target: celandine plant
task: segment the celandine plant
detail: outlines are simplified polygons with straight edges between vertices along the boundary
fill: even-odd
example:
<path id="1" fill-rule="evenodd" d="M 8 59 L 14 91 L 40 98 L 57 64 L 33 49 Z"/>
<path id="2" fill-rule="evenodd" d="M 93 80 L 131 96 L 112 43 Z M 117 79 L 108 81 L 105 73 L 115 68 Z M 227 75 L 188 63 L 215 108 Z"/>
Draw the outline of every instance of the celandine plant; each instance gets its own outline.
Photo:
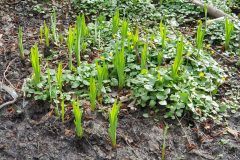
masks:
<path id="1" fill-rule="evenodd" d="M 75 126 L 76 130 L 76 135 L 81 139 L 83 137 L 83 133 L 82 120 L 82 116 L 83 112 L 80 108 L 79 102 L 77 101 L 73 101 L 72 103 L 73 109 L 73 113 L 75 118 L 74 121 Z"/>
<path id="2" fill-rule="evenodd" d="M 34 73 L 33 78 L 34 84 L 36 85 L 40 83 L 41 70 L 40 67 L 39 56 L 38 47 L 36 43 L 31 49 L 31 53 L 30 56 L 31 62 L 33 69 Z"/>
<path id="3" fill-rule="evenodd" d="M 118 102 L 116 100 L 111 110 L 109 113 L 109 130 L 108 128 L 109 136 L 110 136 L 113 148 L 116 148 L 117 143 L 116 142 L 116 136 L 117 138 L 116 134 L 118 133 L 116 133 L 118 121 L 118 116 L 120 108 L 120 103 L 116 103 Z"/>

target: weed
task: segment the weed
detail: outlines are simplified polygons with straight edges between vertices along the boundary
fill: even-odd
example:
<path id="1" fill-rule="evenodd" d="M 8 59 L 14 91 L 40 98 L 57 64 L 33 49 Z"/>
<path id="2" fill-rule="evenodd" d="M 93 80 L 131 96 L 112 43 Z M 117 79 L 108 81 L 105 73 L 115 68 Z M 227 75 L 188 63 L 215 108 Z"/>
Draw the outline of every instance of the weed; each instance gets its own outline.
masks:
<path id="1" fill-rule="evenodd" d="M 116 133 L 118 120 L 118 116 L 120 108 L 120 103 L 116 103 L 118 102 L 116 100 L 111 110 L 109 113 L 109 130 L 108 128 L 109 136 L 110 136 L 113 148 L 116 148 Z"/>
<path id="2" fill-rule="evenodd" d="M 24 54 L 23 41 L 23 30 L 21 26 L 19 26 L 18 39 L 19 44 L 20 56 L 23 61 L 24 58 Z"/>
<path id="3" fill-rule="evenodd" d="M 96 101 L 97 93 L 96 82 L 95 78 L 91 77 L 90 79 L 90 83 L 89 92 L 90 90 L 89 94 L 91 106 L 91 110 L 94 111 L 96 107 Z"/>
<path id="4" fill-rule="evenodd" d="M 234 29 L 234 26 L 232 22 L 227 18 L 226 17 L 225 24 L 225 50 L 228 50 L 229 48 L 229 46 L 231 38 L 232 33 Z"/>
<path id="5" fill-rule="evenodd" d="M 31 55 L 30 55 L 32 67 L 33 67 L 34 74 L 33 77 L 34 84 L 37 85 L 39 82 L 40 84 L 41 69 L 40 70 L 39 56 L 38 47 L 36 43 L 31 49 Z"/>
<path id="6" fill-rule="evenodd" d="M 78 101 L 73 101 L 72 103 L 73 109 L 73 113 L 75 118 L 74 121 L 75 126 L 76 130 L 76 132 L 77 136 L 81 139 L 83 137 L 83 133 L 82 120 L 82 116 L 83 112 L 80 108 L 79 103 Z"/>

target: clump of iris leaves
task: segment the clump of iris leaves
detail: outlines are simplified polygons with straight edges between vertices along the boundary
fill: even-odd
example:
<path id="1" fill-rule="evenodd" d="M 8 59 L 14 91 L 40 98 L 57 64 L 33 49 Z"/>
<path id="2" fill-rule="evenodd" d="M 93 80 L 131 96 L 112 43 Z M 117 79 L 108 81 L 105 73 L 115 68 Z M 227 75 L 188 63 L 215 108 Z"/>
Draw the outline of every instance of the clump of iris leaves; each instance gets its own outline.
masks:
<path id="1" fill-rule="evenodd" d="M 210 117 L 214 119 L 219 118 L 219 113 L 224 113 L 227 108 L 218 104 L 213 97 L 218 93 L 218 87 L 224 82 L 225 74 L 216 61 L 212 58 L 210 54 L 202 50 L 198 50 L 188 41 L 184 39 L 184 49 L 181 63 L 178 73 L 178 78 L 172 78 L 172 67 L 176 54 L 177 45 L 182 35 L 172 31 L 171 27 L 167 26 L 167 37 L 165 47 L 162 46 L 162 40 L 159 29 L 159 25 L 153 26 L 150 29 L 145 26 L 135 26 L 129 20 L 128 37 L 124 44 L 124 51 L 126 63 L 125 68 L 126 80 L 123 89 L 130 91 L 131 95 L 129 101 L 134 102 L 135 106 L 142 108 L 150 108 L 156 112 L 164 112 L 164 118 L 171 118 L 180 117 L 187 113 L 191 113 L 194 118 L 202 120 Z M 111 93 L 117 90 L 118 82 L 117 73 L 112 62 L 115 54 L 121 47 L 117 47 L 122 38 L 121 35 L 121 29 L 122 19 L 120 22 L 119 30 L 115 36 L 112 35 L 112 20 L 107 21 L 105 16 L 101 15 L 92 23 L 88 23 L 89 34 L 86 38 L 86 49 L 82 54 L 81 64 L 77 67 L 76 63 L 74 63 L 76 70 L 72 71 L 67 68 L 63 69 L 62 78 L 63 87 L 62 91 L 58 91 L 56 76 L 57 69 L 50 69 L 51 81 L 51 92 L 49 94 L 48 75 L 46 69 L 42 68 L 41 81 L 36 87 L 30 78 L 26 80 L 24 87 L 27 97 L 33 97 L 37 100 L 50 100 L 50 94 L 54 99 L 55 104 L 59 103 L 58 98 L 62 92 L 65 101 L 71 101 L 73 97 L 89 100 L 89 78 L 97 76 L 96 63 L 100 64 L 104 63 L 108 64 L 109 75 L 107 80 L 104 80 L 104 84 L 102 90 L 103 100 L 102 105 L 113 104 L 114 100 Z M 143 50 L 145 44 L 147 44 L 147 61 L 145 69 L 141 69 L 141 64 L 137 62 L 137 51 L 140 55 Z M 130 46 L 127 39 L 134 34 L 137 27 L 139 31 L 138 49 Z M 89 57 L 94 50 L 100 53 L 90 64 Z M 163 56 L 159 66 L 159 61 L 158 56 L 160 52 Z M 61 51 L 52 48 L 54 55 Z M 69 59 L 60 59 L 66 64 Z M 66 48 L 66 43 L 63 43 L 61 48 Z M 42 64 L 46 60 L 42 59 Z M 67 32 L 62 34 L 67 35 Z M 65 54 L 68 54 L 66 50 Z"/>

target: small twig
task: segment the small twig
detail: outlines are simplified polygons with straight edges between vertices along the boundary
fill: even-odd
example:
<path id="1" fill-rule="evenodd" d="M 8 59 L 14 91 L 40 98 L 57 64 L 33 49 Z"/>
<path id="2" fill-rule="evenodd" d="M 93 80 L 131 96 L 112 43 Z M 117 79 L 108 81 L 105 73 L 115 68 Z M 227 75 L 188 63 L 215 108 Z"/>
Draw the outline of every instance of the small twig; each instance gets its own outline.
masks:
<path id="1" fill-rule="evenodd" d="M 5 79 L 11 87 L 15 89 L 15 90 L 19 90 L 18 89 L 14 87 L 14 86 L 6 77 L 6 73 L 7 73 L 10 66 L 17 58 L 18 57 L 15 58 L 9 62 L 9 63 L 6 69 L 5 70 L 3 76 L 4 74 L 4 77 L 2 81 L 2 84 L 4 79 Z"/>
<path id="2" fill-rule="evenodd" d="M 194 149 L 190 151 L 190 153 L 195 154 L 198 156 L 202 157 L 206 159 L 213 160 L 216 158 L 214 157 L 213 156 L 208 154 L 205 152 L 201 150 L 198 150 Z"/>
<path id="3" fill-rule="evenodd" d="M 192 144 L 190 142 L 190 139 L 187 134 L 184 128 L 183 128 L 182 124 L 176 115 L 176 118 L 178 121 L 180 125 L 180 126 L 184 133 L 186 137 L 188 144 Z"/>
<path id="4" fill-rule="evenodd" d="M 20 0 L 18 0 L 14 2 L 5 2 L 9 5 L 14 5 L 22 1 Z"/>
<path id="5" fill-rule="evenodd" d="M 5 91 L 12 96 L 13 100 L 11 101 L 9 101 L 5 103 L 0 105 L 0 110 L 4 107 L 11 104 L 15 103 L 18 97 L 18 96 L 15 90 L 12 88 L 5 85 L 1 82 L 0 83 L 0 90 L 4 90 Z"/>

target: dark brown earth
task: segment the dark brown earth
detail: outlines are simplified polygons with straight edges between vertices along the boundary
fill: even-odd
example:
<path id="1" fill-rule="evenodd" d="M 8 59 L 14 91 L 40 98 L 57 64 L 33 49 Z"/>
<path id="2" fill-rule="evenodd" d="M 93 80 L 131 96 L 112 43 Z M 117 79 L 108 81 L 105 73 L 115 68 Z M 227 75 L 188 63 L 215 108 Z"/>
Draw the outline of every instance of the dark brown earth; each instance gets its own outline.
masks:
<path id="1" fill-rule="evenodd" d="M 163 131 L 166 122 L 170 127 L 166 140 L 166 159 L 189 159 L 193 160 L 208 159 L 236 160 L 240 159 L 240 141 L 239 136 L 240 124 L 240 112 L 231 115 L 219 124 L 210 120 L 201 123 L 195 122 L 190 118 L 186 116 L 181 119 L 173 121 L 169 120 L 154 120 L 155 117 L 143 118 L 143 112 L 139 111 L 135 113 L 121 112 L 119 118 L 119 124 L 117 134 L 117 139 L 118 145 L 117 149 L 112 149 L 107 132 L 108 125 L 108 121 L 104 113 L 99 112 L 95 115 L 90 115 L 90 118 L 85 112 L 84 123 L 84 136 L 82 141 L 75 137 L 72 119 L 63 124 L 53 115 L 49 104 L 42 102 L 38 102 L 24 98 L 21 92 L 21 87 L 25 78 L 31 74 L 30 64 L 26 59 L 25 63 L 20 62 L 17 39 L 17 31 L 20 24 L 24 26 L 26 35 L 24 41 L 24 45 L 27 53 L 37 38 L 37 31 L 39 27 L 47 17 L 46 14 L 37 14 L 30 9 L 34 4 L 30 1 L 14 1 L 0 1 L 0 78 L 3 84 L 10 85 L 4 78 L 5 71 L 5 78 L 11 82 L 20 96 L 15 104 L 6 107 L 0 110 L 0 160 L 14 160 L 39 159 L 43 160 L 58 159 L 63 159 L 74 160 L 81 159 L 85 160 L 90 159 L 124 159 L 139 160 L 144 159 L 149 160 L 156 159 L 161 159 L 163 140 Z M 228 98 L 227 92 L 233 90 L 232 94 L 237 94 L 236 91 L 240 85 L 240 78 L 238 72 L 229 72 L 229 78 L 226 84 L 221 87 L 221 97 Z M 6 93 L 0 90 L 0 104 L 10 100 L 12 98 Z M 225 64 L 221 58 L 216 59 L 225 67 L 233 70 L 234 67 Z M 63 19 L 62 21 L 67 23 L 68 21 Z M 6 69 L 11 61 L 11 65 Z"/>

